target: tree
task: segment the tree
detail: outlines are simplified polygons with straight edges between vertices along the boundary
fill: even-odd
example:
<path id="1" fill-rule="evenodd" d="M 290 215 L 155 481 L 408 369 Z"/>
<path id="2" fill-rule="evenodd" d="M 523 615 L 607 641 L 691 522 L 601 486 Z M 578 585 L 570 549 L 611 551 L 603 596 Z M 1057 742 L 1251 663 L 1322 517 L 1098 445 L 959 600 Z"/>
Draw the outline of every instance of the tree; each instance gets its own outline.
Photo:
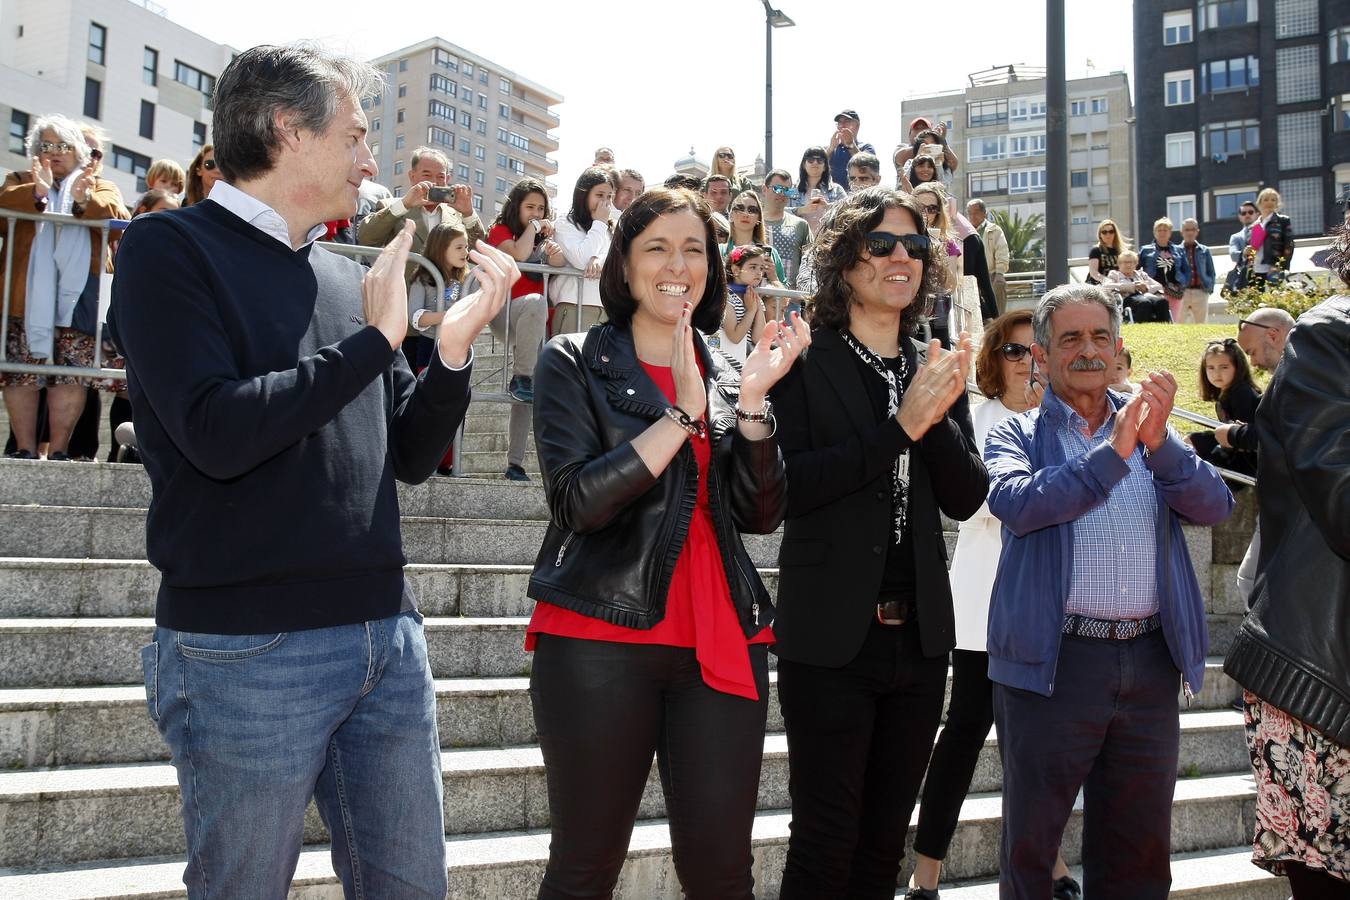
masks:
<path id="1" fill-rule="evenodd" d="M 1032 214 L 1026 221 L 1018 214 L 1002 210 L 991 210 L 989 216 L 1002 229 L 1009 248 L 1011 272 L 1038 271 L 1045 269 L 1043 228 L 1044 218 L 1040 213 Z"/>

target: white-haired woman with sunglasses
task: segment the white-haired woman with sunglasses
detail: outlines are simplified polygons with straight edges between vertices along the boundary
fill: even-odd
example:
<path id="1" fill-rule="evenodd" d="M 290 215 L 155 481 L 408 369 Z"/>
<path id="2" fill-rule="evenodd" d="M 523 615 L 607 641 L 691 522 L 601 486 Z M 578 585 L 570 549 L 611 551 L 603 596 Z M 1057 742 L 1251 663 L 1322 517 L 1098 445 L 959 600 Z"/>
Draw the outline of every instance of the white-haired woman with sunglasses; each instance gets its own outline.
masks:
<path id="1" fill-rule="evenodd" d="M 955 622 L 956 647 L 952 652 L 952 689 L 946 719 L 930 761 L 922 799 L 915 842 L 916 863 L 906 900 L 931 900 L 936 897 L 941 872 L 978 759 L 993 722 L 992 685 L 987 676 L 986 634 L 989 602 L 1001 549 L 1001 525 L 985 504 L 961 525 L 950 576 Z M 976 406 L 972 414 L 976 446 L 982 448 L 989 430 L 1000 420 L 1038 406 L 1044 393 L 1044 381 L 1033 378 L 1030 346 L 1033 342 L 1032 310 L 1013 310 L 988 324 L 975 364 L 977 386 L 988 399 Z M 1056 900 L 1074 900 L 1082 893 L 1060 857 L 1054 870 Z"/>

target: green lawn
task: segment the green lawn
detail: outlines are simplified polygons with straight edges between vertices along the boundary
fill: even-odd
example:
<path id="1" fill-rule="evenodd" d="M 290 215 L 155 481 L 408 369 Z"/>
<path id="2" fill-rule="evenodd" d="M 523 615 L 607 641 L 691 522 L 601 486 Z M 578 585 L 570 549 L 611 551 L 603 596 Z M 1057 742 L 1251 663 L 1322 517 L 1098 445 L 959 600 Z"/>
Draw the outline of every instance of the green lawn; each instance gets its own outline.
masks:
<path id="1" fill-rule="evenodd" d="M 1136 382 L 1153 370 L 1166 369 L 1176 377 L 1179 388 L 1176 406 L 1189 411 L 1214 417 L 1213 403 L 1199 399 L 1199 358 L 1208 340 L 1236 337 L 1237 326 L 1233 324 L 1150 324 L 1126 324 L 1122 327 L 1125 346 L 1132 351 L 1134 376 Z M 1172 425 L 1183 433 L 1200 430 L 1201 426 L 1173 417 Z M 1258 384 L 1264 387 L 1268 377 L 1257 369 L 1255 373 Z"/>

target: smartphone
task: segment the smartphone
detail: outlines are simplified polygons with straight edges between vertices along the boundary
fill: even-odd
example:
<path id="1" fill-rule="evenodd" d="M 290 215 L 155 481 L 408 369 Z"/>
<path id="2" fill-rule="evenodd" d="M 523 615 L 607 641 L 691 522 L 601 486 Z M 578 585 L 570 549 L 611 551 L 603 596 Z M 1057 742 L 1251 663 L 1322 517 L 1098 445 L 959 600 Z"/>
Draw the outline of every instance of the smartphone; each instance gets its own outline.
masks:
<path id="1" fill-rule="evenodd" d="M 431 187 L 428 192 L 428 200 L 435 203 L 450 202 L 453 196 L 453 189 L 450 187 Z"/>

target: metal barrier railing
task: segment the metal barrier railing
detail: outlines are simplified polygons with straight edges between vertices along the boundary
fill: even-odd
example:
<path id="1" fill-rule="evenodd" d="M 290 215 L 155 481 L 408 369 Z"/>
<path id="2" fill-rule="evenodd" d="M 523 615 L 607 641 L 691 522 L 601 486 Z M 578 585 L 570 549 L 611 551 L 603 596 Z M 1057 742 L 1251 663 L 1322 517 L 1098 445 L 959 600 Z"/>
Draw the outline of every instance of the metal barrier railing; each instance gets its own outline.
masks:
<path id="1" fill-rule="evenodd" d="M 1215 419 L 1183 409 L 1173 407 L 1172 416 L 1213 429 L 1225 424 Z M 1225 479 L 1238 483 L 1250 486 L 1255 486 L 1257 482 L 1255 477 L 1218 466 L 1214 466 Z"/>

